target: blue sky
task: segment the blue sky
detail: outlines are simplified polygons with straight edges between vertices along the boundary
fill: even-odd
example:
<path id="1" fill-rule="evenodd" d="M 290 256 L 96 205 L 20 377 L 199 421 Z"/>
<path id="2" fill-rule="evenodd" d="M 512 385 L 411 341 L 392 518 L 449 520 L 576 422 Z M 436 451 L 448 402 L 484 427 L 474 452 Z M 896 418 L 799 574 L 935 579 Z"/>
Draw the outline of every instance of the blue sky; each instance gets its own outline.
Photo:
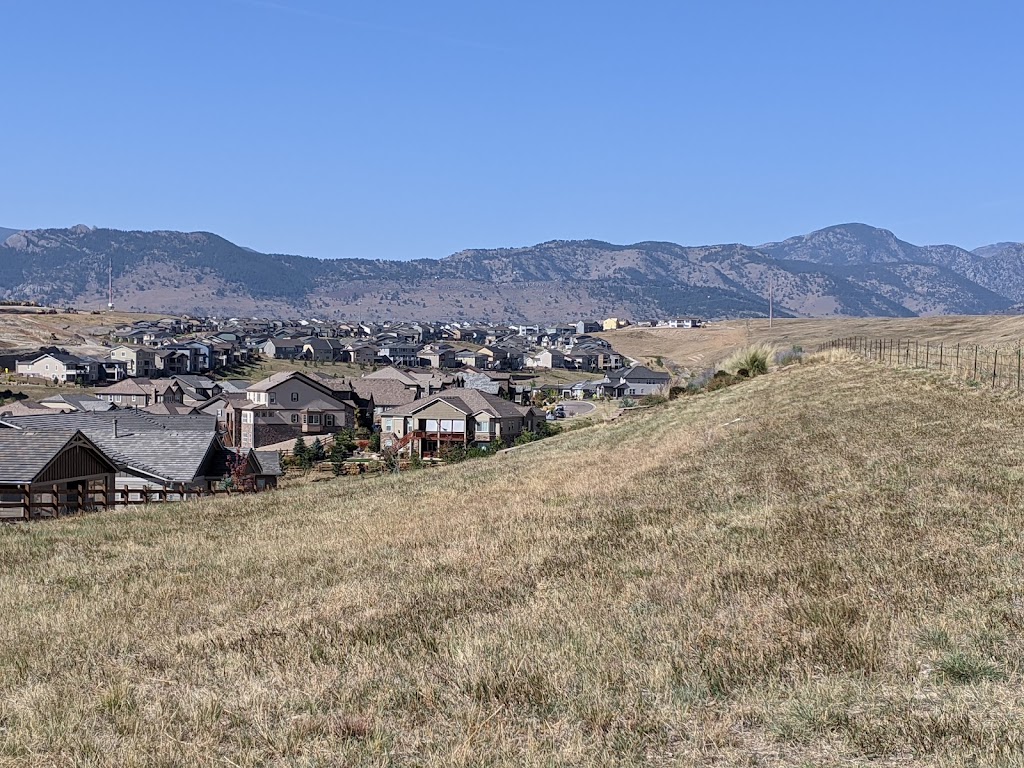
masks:
<path id="1" fill-rule="evenodd" d="M 0 120 L 0 226 L 67 226 L 78 223 L 129 229 L 207 230 L 260 250 L 325 257 L 436 258 L 464 248 L 526 245 L 550 239 L 669 240 L 687 244 L 773 241 L 836 223 L 857 220 L 891 229 L 914 243 L 952 242 L 969 247 L 1002 240 L 1024 240 L 1024 187 L 1021 37 L 1024 9 L 1012 2 L 796 2 L 437 2 L 346 3 L 323 0 L 74 0 L 0 0 L 2 116 Z"/>

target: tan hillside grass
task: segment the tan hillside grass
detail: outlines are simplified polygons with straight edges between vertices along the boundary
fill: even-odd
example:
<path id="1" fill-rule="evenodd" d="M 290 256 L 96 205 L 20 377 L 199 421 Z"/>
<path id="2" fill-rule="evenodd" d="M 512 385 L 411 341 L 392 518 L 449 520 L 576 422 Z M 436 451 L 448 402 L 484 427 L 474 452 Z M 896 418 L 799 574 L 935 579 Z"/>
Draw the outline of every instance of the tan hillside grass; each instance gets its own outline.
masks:
<path id="1" fill-rule="evenodd" d="M 949 386 L 931 376 L 846 360 L 806 364 L 532 444 L 500 457 L 389 477 L 341 479 L 289 491 L 0 528 L 0 764 L 117 766 L 510 765 L 1013 765 L 1024 751 L 1024 496 L 1024 410 L 1015 399 Z"/>
<path id="2" fill-rule="evenodd" d="M 921 342 L 978 344 L 991 348 L 1013 348 L 1024 339 L 1024 315 L 1002 316 L 940 316 L 905 318 L 836 318 L 776 319 L 770 328 L 767 319 L 720 321 L 699 329 L 630 328 L 598 334 L 611 342 L 618 352 L 652 365 L 673 363 L 695 372 L 711 366 L 738 347 L 758 343 L 772 344 L 783 350 L 798 346 L 809 352 L 831 339 L 853 336 L 866 336 L 870 338 L 916 339 Z"/>

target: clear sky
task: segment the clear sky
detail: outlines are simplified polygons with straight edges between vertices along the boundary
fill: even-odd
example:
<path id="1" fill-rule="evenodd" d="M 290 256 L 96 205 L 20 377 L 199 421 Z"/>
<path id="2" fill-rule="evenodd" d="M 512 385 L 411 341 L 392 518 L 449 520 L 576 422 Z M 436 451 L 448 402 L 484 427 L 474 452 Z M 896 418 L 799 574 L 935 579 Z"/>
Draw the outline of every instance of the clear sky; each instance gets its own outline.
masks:
<path id="1" fill-rule="evenodd" d="M 975 245 L 1024 238 L 1024 5 L 1018 2 L 722 0 L 659 2 L 431 2 L 347 3 L 324 0 L 0 0 L 0 226 L 28 228 L 82 223 L 126 229 L 207 230 L 259 250 L 325 257 L 436 258 L 464 248 L 526 245 L 550 239 L 669 240 L 686 244 L 769 241 L 852 220 L 889 228 L 911 242 Z"/>

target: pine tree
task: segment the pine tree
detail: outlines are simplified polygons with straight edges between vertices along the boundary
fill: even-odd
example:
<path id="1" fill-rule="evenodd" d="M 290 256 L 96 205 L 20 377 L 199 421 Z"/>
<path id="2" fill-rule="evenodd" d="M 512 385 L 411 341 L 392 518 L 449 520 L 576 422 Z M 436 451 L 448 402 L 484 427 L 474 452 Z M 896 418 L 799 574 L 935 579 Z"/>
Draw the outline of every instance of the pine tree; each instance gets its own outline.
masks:
<path id="1" fill-rule="evenodd" d="M 303 437 L 299 436 L 296 440 L 293 449 L 292 454 L 295 460 L 300 466 L 305 467 L 309 465 L 309 450 L 306 445 Z"/>
<path id="2" fill-rule="evenodd" d="M 312 444 L 308 452 L 308 456 L 310 463 L 321 461 L 326 457 L 326 452 L 318 436 Z"/>

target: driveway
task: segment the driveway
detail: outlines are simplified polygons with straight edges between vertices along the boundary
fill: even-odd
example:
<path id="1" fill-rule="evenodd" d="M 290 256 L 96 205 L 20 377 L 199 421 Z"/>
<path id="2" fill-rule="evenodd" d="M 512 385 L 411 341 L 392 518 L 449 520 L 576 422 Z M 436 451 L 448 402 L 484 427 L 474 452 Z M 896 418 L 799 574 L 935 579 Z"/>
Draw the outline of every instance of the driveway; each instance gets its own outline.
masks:
<path id="1" fill-rule="evenodd" d="M 582 401 L 562 401 L 557 404 L 564 409 L 567 419 L 576 417 L 592 415 L 597 409 L 593 403 Z"/>

